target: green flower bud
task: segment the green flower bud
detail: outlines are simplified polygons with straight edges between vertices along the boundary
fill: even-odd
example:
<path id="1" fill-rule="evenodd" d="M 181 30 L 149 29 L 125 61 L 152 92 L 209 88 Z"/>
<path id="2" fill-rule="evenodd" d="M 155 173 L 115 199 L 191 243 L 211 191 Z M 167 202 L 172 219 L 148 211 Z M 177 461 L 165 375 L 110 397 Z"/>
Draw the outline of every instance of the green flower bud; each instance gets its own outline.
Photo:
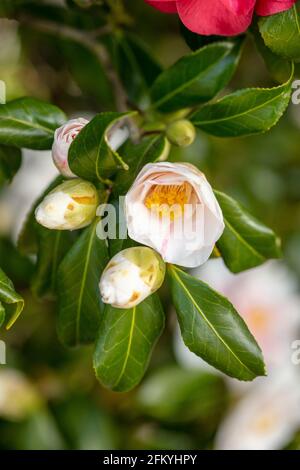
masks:
<path id="1" fill-rule="evenodd" d="M 177 146 L 182 147 L 186 147 L 190 145 L 194 142 L 196 135 L 196 131 L 194 125 L 189 121 L 185 119 L 181 119 L 171 123 L 167 126 L 166 133 L 167 137 L 171 143 Z"/>
<path id="2" fill-rule="evenodd" d="M 38 223 L 49 229 L 64 230 L 73 230 L 82 228 L 90 224 L 95 217 L 97 208 L 99 203 L 99 198 L 98 193 L 95 187 L 92 183 L 79 179 L 75 179 L 66 181 L 58 186 L 47 195 L 37 208 L 35 212 L 35 217 Z"/>
<path id="3" fill-rule="evenodd" d="M 160 288 L 164 280 L 165 274 L 165 264 L 159 254 L 149 247 L 134 247 L 123 250 L 113 257 L 108 264 L 102 274 L 99 286 L 102 299 L 104 303 L 110 304 L 117 308 L 131 308 L 137 305 Z"/>

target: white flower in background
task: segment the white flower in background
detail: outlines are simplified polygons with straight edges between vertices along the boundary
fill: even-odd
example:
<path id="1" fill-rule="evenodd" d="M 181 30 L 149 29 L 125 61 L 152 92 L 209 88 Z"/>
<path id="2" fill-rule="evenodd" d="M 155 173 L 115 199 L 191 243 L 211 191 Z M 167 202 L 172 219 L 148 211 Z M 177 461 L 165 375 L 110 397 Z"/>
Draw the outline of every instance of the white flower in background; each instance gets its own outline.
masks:
<path id="1" fill-rule="evenodd" d="M 79 179 L 74 179 L 65 182 L 58 186 L 46 196 L 36 209 L 35 213 L 35 217 L 38 223 L 49 229 L 64 230 L 73 230 L 85 227 L 90 224 L 96 215 L 96 210 L 99 203 L 99 197 L 96 188 L 92 183 Z"/>
<path id="2" fill-rule="evenodd" d="M 209 257 L 216 242 L 222 234 L 224 229 L 223 215 L 211 187 L 203 174 L 193 164 L 160 162 L 146 165 L 139 174 L 125 197 L 125 213 L 129 237 L 140 243 L 153 248 L 160 253 L 164 261 L 187 267 L 195 267 L 204 263 Z"/>
<path id="3" fill-rule="evenodd" d="M 103 302 L 118 308 L 130 308 L 137 305 L 161 287 L 165 276 L 165 265 L 158 253 L 147 247 L 133 247 L 124 250 L 115 255 L 110 261 L 103 272 L 101 277 L 99 286 L 101 295 Z"/>
<path id="4" fill-rule="evenodd" d="M 54 136 L 54 140 L 52 148 L 52 157 L 55 165 L 62 175 L 66 177 L 72 178 L 77 176 L 71 171 L 68 162 L 68 154 L 70 146 L 73 141 L 77 136 L 82 129 L 89 121 L 84 118 L 76 118 L 68 121 L 63 125 L 56 129 Z"/>
<path id="5" fill-rule="evenodd" d="M 39 395 L 33 386 L 22 373 L 16 370 L 6 368 L 0 370 L 0 416 L 7 419 L 16 420 L 22 419 L 35 409 L 40 406 L 41 402 Z"/>
<path id="6" fill-rule="evenodd" d="M 215 448 L 219 450 L 278 450 L 289 444 L 295 434 L 300 426 L 300 381 L 298 376 L 289 370 L 282 370 L 282 372 L 263 382 L 259 382 L 257 386 L 234 406 L 220 426 L 215 441 Z"/>
<path id="7" fill-rule="evenodd" d="M 231 274 L 220 259 L 212 260 L 200 269 L 194 270 L 193 274 L 227 297 L 232 302 L 236 309 L 243 318 L 262 349 L 268 372 L 270 374 L 279 369 L 289 367 L 293 368 L 291 361 L 291 344 L 300 337 L 300 297 L 297 291 L 297 284 L 290 272 L 277 261 L 266 262 L 263 266 L 235 275 Z M 189 367 L 203 367 L 204 362 L 187 349 L 178 333 L 175 340 L 175 351 L 178 361 L 183 365 Z M 246 383 L 242 385 L 246 390 L 253 385 Z M 228 379 L 232 385 L 236 380 Z M 263 382 L 269 378 L 262 378 Z"/>
<path id="8" fill-rule="evenodd" d="M 47 151 L 35 151 L 24 149 L 22 151 L 22 162 L 20 170 L 18 171 L 10 185 L 3 188 L 1 193 L 0 210 L 0 232 L 7 234 L 12 234 L 14 241 L 16 241 L 25 219 L 30 209 L 40 195 L 46 188 L 58 175 L 57 170 L 54 166 L 51 156 L 51 152 Z M 35 171 L 31 171 L 34 167 Z"/>
<path id="9" fill-rule="evenodd" d="M 129 137 L 130 133 L 128 128 L 126 125 L 119 127 L 119 124 L 115 124 L 108 132 L 108 142 L 111 149 L 115 151 L 118 150 Z"/>

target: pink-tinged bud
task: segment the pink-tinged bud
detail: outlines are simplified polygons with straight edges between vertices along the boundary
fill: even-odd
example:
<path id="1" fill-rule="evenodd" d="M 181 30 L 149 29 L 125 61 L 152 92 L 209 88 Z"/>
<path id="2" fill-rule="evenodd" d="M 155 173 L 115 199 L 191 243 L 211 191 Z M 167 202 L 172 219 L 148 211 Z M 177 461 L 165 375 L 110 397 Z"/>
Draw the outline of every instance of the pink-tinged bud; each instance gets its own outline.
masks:
<path id="1" fill-rule="evenodd" d="M 52 148 L 52 157 L 55 165 L 62 175 L 69 178 L 73 178 L 77 176 L 71 171 L 68 162 L 68 154 L 70 146 L 73 141 L 77 136 L 82 129 L 89 121 L 84 118 L 75 118 L 77 119 L 72 119 L 67 122 L 62 126 L 56 129 L 54 136 L 54 142 Z"/>

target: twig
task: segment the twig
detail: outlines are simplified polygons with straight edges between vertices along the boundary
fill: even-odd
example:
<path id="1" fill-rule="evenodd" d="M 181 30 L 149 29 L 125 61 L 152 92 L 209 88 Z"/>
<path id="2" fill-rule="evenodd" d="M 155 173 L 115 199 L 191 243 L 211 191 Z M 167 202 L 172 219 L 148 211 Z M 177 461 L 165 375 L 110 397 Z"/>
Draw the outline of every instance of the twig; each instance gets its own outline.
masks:
<path id="1" fill-rule="evenodd" d="M 89 32 L 89 36 L 95 38 L 97 37 L 98 38 L 106 35 L 112 32 L 112 29 L 111 25 L 107 24 L 107 25 L 102 26 Z"/>
<path id="2" fill-rule="evenodd" d="M 115 71 L 112 64 L 108 53 L 104 46 L 89 34 L 89 32 L 84 32 L 66 25 L 61 25 L 51 21 L 38 19 L 37 20 L 28 16 L 22 16 L 20 19 L 20 23 L 33 28 L 38 31 L 74 41 L 85 46 L 88 49 L 96 56 L 101 63 L 112 86 L 115 95 L 117 111 L 124 112 L 128 110 L 127 103 L 127 96 L 120 81 L 118 76 Z"/>

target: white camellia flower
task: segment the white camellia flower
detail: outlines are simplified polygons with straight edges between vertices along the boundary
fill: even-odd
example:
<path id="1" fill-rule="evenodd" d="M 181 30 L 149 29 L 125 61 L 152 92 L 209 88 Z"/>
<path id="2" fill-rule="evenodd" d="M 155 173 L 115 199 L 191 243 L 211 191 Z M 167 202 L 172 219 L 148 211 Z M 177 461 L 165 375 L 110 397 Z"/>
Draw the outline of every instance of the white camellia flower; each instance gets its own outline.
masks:
<path id="1" fill-rule="evenodd" d="M 293 367 L 291 363 L 292 343 L 299 338 L 300 322 L 300 297 L 297 290 L 297 282 L 288 270 L 278 261 L 271 261 L 257 268 L 235 275 L 229 272 L 221 259 L 211 260 L 203 267 L 193 272 L 195 276 L 207 283 L 229 299 L 243 318 L 262 349 L 267 368 L 268 374 L 272 374 L 282 368 Z M 178 333 L 175 340 L 175 353 L 179 362 L 186 367 L 210 367 L 194 354 L 189 351 Z M 252 383 L 243 383 L 239 385 L 246 390 L 252 387 Z M 231 385 L 238 383 L 233 379 L 227 379 Z M 265 381 L 269 378 L 256 379 L 253 385 L 259 380 Z"/>
<path id="2" fill-rule="evenodd" d="M 264 382 L 259 382 L 258 386 L 254 389 L 237 403 L 233 407 L 219 428 L 216 438 L 215 444 L 215 448 L 219 450 L 280 450 L 290 442 L 300 426 L 300 383 L 299 376 L 287 369 L 269 379 Z"/>
<path id="3" fill-rule="evenodd" d="M 76 118 L 68 121 L 63 125 L 55 130 L 54 141 L 52 148 L 52 157 L 55 165 L 62 175 L 68 178 L 73 178 L 77 176 L 71 171 L 68 162 L 68 153 L 71 144 L 85 125 L 86 125 L 90 122 L 84 118 Z M 129 129 L 125 126 L 121 127 L 117 124 L 112 126 L 108 133 L 108 143 L 113 150 L 117 150 L 127 139 L 129 136 Z"/>
<path id="4" fill-rule="evenodd" d="M 95 217 L 99 199 L 98 192 L 93 184 L 78 178 L 66 181 L 58 186 L 46 196 L 36 209 L 35 213 L 35 217 L 38 223 L 49 229 L 64 230 L 73 230 L 85 227 L 90 224 Z"/>
<path id="5" fill-rule="evenodd" d="M 165 265 L 159 254 L 147 247 L 133 247 L 124 250 L 115 255 L 110 261 L 103 272 L 101 277 L 99 286 L 101 295 L 103 302 L 118 308 L 131 308 L 137 305 L 161 287 L 165 276 Z"/>
<path id="6" fill-rule="evenodd" d="M 125 213 L 129 235 L 133 240 L 157 250 L 166 262 L 177 264 L 186 267 L 195 267 L 204 263 L 209 257 L 214 247 L 215 243 L 223 233 L 224 227 L 223 215 L 210 185 L 203 174 L 195 166 L 185 163 L 158 162 L 146 165 L 139 174 L 125 197 Z"/>
<path id="7" fill-rule="evenodd" d="M 84 118 L 76 118 L 68 121 L 63 125 L 55 130 L 53 146 L 52 147 L 52 157 L 55 165 L 62 175 L 66 177 L 73 178 L 77 176 L 71 171 L 68 162 L 68 154 L 70 146 L 73 141 L 77 136 L 82 129 L 89 121 Z"/>

